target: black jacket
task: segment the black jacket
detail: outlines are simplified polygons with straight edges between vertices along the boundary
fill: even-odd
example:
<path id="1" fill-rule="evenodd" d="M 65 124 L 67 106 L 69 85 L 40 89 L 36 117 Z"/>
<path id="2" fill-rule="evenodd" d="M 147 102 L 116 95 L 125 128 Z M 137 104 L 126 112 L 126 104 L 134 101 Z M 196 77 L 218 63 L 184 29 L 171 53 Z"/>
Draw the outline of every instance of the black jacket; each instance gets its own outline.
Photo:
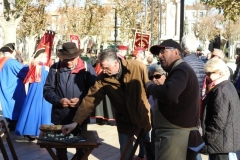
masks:
<path id="1" fill-rule="evenodd" d="M 206 144 L 201 151 L 202 152 L 211 154 L 218 153 L 225 153 L 234 152 L 240 149 L 240 103 L 238 95 L 235 88 L 231 82 L 228 80 L 220 83 L 214 87 L 203 101 L 203 117 L 202 124 L 203 134 L 203 138 Z"/>
<path id="2" fill-rule="evenodd" d="M 59 75 L 59 80 L 56 80 L 57 63 L 56 63 L 50 68 L 48 76 L 45 83 L 44 88 L 43 95 L 44 93 L 44 98 L 53 105 L 52 108 L 52 113 L 51 120 L 53 124 L 67 124 L 72 123 L 72 120 L 77 110 L 77 108 L 67 107 L 69 108 L 63 108 L 61 104 L 60 105 L 60 100 L 63 98 L 69 98 L 67 99 L 76 98 L 74 97 L 79 98 L 79 103 L 81 103 L 83 98 L 85 97 L 89 89 L 92 85 L 94 85 L 96 78 L 96 73 L 92 66 L 88 63 L 86 72 L 85 69 L 81 69 L 78 73 L 71 73 L 71 70 L 65 67 L 58 69 Z"/>

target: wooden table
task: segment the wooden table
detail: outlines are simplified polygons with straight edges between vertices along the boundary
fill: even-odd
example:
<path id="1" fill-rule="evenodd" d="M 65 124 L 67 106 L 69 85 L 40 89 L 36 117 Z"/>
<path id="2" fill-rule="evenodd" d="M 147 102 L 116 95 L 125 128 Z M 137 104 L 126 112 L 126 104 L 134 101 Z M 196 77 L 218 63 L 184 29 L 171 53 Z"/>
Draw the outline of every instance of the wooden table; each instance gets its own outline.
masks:
<path id="1" fill-rule="evenodd" d="M 94 148 L 98 148 L 101 143 L 99 140 L 99 139 L 98 135 L 96 131 L 82 131 L 81 134 L 82 137 L 86 139 L 86 141 L 82 142 L 73 143 L 69 144 L 63 143 L 54 142 L 41 140 L 38 139 L 37 144 L 38 145 L 42 148 L 46 148 L 46 149 L 49 153 L 53 159 L 54 160 L 58 160 L 57 156 L 56 155 L 53 151 L 52 148 L 72 148 L 83 149 L 83 148 L 87 150 L 85 154 L 82 158 L 82 160 L 86 160 Z M 72 159 L 74 160 L 77 159 L 77 154 L 75 154 Z"/>

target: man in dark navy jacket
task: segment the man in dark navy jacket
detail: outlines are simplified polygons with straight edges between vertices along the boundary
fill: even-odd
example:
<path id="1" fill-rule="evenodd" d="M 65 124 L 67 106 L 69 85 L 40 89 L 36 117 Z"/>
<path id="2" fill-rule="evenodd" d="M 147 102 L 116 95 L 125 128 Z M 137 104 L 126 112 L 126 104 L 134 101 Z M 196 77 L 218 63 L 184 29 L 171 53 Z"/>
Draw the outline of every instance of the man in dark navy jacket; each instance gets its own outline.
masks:
<path id="1" fill-rule="evenodd" d="M 206 75 L 204 69 L 204 67 L 205 63 L 201 60 L 203 59 L 199 59 L 196 53 L 196 50 L 197 46 L 198 46 L 196 37 L 193 35 L 187 35 L 182 38 L 182 40 L 181 45 L 183 50 L 182 55 L 183 53 L 183 61 L 185 61 L 194 71 L 195 72 L 198 79 L 200 92 L 200 98 L 202 95 L 202 89 L 204 81 Z"/>
<path id="2" fill-rule="evenodd" d="M 46 80 L 44 87 L 44 96 L 46 100 L 52 104 L 52 113 L 51 120 L 53 124 L 59 124 L 63 125 L 71 123 L 79 105 L 82 101 L 82 100 L 86 95 L 89 89 L 95 82 L 96 78 L 96 74 L 94 68 L 90 64 L 86 64 L 78 55 L 82 52 L 76 47 L 75 43 L 67 42 L 62 45 L 62 49 L 58 50 L 57 55 L 61 60 L 61 61 L 54 64 L 50 69 L 49 74 Z M 67 159 L 67 149 L 57 149 L 57 155 L 59 160 L 63 159 Z M 87 123 L 90 121 L 87 118 L 84 123 L 79 127 L 83 130 L 87 130 Z M 64 157 L 58 156 L 60 151 L 66 156 Z"/>

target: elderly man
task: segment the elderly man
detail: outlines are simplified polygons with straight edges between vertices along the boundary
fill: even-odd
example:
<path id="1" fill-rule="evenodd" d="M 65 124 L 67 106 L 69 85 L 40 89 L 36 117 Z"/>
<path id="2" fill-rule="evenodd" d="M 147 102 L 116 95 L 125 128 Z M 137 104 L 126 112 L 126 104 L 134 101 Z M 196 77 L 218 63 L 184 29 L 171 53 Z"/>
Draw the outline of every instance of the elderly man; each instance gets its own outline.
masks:
<path id="1" fill-rule="evenodd" d="M 194 71 L 198 79 L 200 92 L 200 98 L 202 95 L 202 89 L 204 81 L 206 74 L 205 76 L 204 67 L 205 63 L 201 60 L 203 59 L 199 59 L 196 53 L 197 44 L 197 40 L 195 36 L 193 35 L 185 35 L 187 36 L 183 36 L 181 44 L 182 48 L 183 61 L 185 61 Z"/>
<path id="2" fill-rule="evenodd" d="M 164 84 L 158 85 L 150 81 L 146 85 L 147 93 L 155 98 L 155 105 L 153 111 L 153 124 L 155 132 L 155 159 L 160 160 L 195 160 L 199 149 L 204 145 L 198 130 L 199 118 L 199 89 L 198 80 L 194 71 L 188 64 L 181 59 L 180 53 L 182 50 L 179 44 L 171 39 L 163 41 L 160 45 L 151 46 L 150 50 L 153 54 L 158 55 L 162 67 L 168 74 Z"/>
<path id="3" fill-rule="evenodd" d="M 15 51 L 15 44 L 13 43 L 8 43 L 3 46 L 0 50 L 4 55 L 5 56 L 0 59 L 0 97 L 3 115 L 6 119 L 9 122 L 8 127 L 10 131 L 14 131 L 16 126 L 17 121 L 21 112 L 26 96 L 25 88 L 23 82 L 24 79 L 28 72 L 28 66 L 24 66 L 15 59 L 16 52 Z"/>
<path id="4" fill-rule="evenodd" d="M 50 68 L 49 73 L 44 86 L 44 92 L 43 90 L 44 97 L 48 102 L 52 104 L 52 108 L 51 121 L 54 124 L 59 125 L 63 125 L 71 123 L 79 105 L 84 97 L 85 97 L 87 93 L 89 88 L 95 83 L 96 78 L 96 74 L 94 68 L 90 64 L 86 64 L 78 55 L 82 52 L 76 46 L 76 44 L 72 42 L 67 42 L 62 45 L 62 49 L 58 50 L 57 55 L 62 61 L 56 63 Z M 60 160 L 67 159 L 67 149 L 57 149 L 57 155 Z M 80 124 L 73 133 L 78 134 L 77 129 L 87 130 L 87 126 L 88 120 L 85 120 L 80 127 Z M 60 152 L 62 152 L 63 158 L 60 153 Z M 86 119 L 86 117 L 83 118 Z"/>
<path id="5" fill-rule="evenodd" d="M 181 44 L 182 49 L 183 61 L 185 61 L 194 71 L 198 79 L 199 87 L 199 96 L 200 94 L 199 101 L 202 96 L 202 90 L 204 82 L 205 77 L 206 75 L 204 70 L 204 66 L 205 64 L 202 60 L 201 58 L 200 60 L 195 52 L 197 51 L 195 51 L 197 47 L 197 40 L 195 36 L 191 34 L 189 35 L 187 35 L 183 36 Z M 201 154 L 198 154 L 197 156 L 197 160 L 201 160 Z M 201 127 L 199 127 L 201 133 Z M 201 106 L 200 107 L 201 109 Z"/>
<path id="6" fill-rule="evenodd" d="M 220 59 L 224 61 L 226 63 L 227 63 L 227 59 L 224 52 L 222 50 L 218 49 L 214 49 L 214 50 L 211 56 L 211 59 L 214 58 Z M 232 82 L 233 82 L 233 71 L 228 65 L 228 67 L 230 74 L 229 80 Z"/>
<path id="7" fill-rule="evenodd" d="M 117 57 L 117 55 L 114 50 L 108 49 L 100 53 L 98 59 L 100 63 L 101 67 L 103 71 L 98 75 L 97 80 L 94 86 L 90 88 L 87 96 L 83 100 L 81 104 L 78 108 L 78 110 L 73 120 L 74 122 L 68 125 L 65 125 L 62 130 L 64 134 L 67 134 L 77 126 L 77 124 L 81 124 L 84 120 L 84 119 L 90 115 L 98 104 L 104 99 L 105 95 L 108 96 L 115 110 L 115 114 L 118 133 L 121 153 L 122 153 L 128 140 L 131 136 L 139 131 L 139 129 L 144 129 L 145 133 L 149 132 L 151 128 L 150 121 L 150 107 L 145 90 L 145 85 L 148 81 L 148 76 L 146 66 L 142 63 L 137 61 L 129 60 L 125 60 Z M 132 146 L 130 146 L 125 159 L 129 158 Z"/>

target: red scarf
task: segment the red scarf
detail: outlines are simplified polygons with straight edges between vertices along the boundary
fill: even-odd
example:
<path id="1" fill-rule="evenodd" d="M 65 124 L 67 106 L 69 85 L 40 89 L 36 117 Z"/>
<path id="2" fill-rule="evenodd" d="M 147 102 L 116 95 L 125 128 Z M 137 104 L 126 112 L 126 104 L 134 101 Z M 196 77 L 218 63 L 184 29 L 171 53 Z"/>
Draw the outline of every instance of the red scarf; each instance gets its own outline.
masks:
<path id="1" fill-rule="evenodd" d="M 203 105 L 203 101 L 207 96 L 211 90 L 215 87 L 215 81 L 212 82 L 208 84 L 207 82 L 207 78 L 205 76 L 204 83 L 202 89 L 202 95 L 203 95 L 200 99 L 200 117 L 201 121 L 203 117 L 202 118 L 203 114 L 203 109 L 204 111 Z"/>
<path id="2" fill-rule="evenodd" d="M 25 79 L 24 79 L 23 83 L 27 83 L 27 82 L 31 83 L 36 82 L 40 82 L 41 80 L 41 74 L 43 63 L 39 62 L 36 64 L 35 65 L 33 61 L 29 66 L 29 70 L 27 74 Z"/>
<path id="3" fill-rule="evenodd" d="M 0 60 L 0 70 L 1 70 L 5 63 L 10 57 L 2 57 Z"/>
<path id="4" fill-rule="evenodd" d="M 101 69 L 100 63 L 97 63 L 94 69 L 95 69 L 96 74 L 99 75 L 102 71 L 102 67 Z"/>
<path id="5" fill-rule="evenodd" d="M 80 58 L 78 56 L 78 61 L 76 67 L 71 71 L 71 75 L 73 73 L 77 73 L 81 70 L 84 69 L 86 70 L 84 63 L 84 61 Z M 61 68 L 68 67 L 64 64 L 66 63 L 61 62 L 60 67 Z"/>

